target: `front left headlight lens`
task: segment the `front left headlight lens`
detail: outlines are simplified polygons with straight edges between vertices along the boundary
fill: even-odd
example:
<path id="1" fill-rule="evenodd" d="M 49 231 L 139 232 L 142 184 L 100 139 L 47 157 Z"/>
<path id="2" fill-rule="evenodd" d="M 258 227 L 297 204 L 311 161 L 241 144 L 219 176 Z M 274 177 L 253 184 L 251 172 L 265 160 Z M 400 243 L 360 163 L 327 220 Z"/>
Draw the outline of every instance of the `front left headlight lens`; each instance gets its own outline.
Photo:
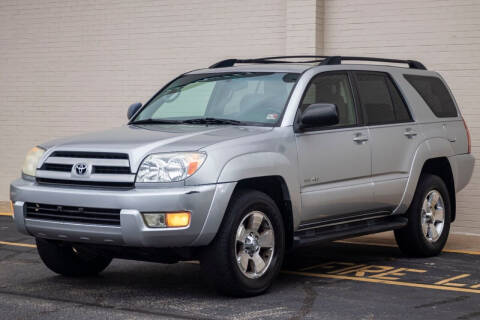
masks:
<path id="1" fill-rule="evenodd" d="M 45 152 L 45 150 L 39 147 L 34 147 L 27 153 L 22 170 L 22 171 L 25 175 L 34 176 L 35 176 L 38 163 L 41 158 Z"/>
<path id="2" fill-rule="evenodd" d="M 169 182 L 182 181 L 195 173 L 202 165 L 206 158 L 206 153 L 192 152 L 185 153 L 173 153 L 153 154 L 146 157 L 140 166 L 137 175 L 137 182 Z"/>

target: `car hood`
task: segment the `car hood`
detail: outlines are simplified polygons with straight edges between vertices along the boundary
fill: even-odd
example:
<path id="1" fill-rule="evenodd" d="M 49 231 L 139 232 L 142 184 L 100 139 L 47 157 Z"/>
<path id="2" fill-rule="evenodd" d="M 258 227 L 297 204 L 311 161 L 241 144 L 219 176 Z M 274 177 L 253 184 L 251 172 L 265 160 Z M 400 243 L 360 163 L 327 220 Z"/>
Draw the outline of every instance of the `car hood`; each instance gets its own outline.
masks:
<path id="1" fill-rule="evenodd" d="M 165 152 L 195 151 L 216 143 L 271 131 L 271 127 L 236 126 L 230 125 L 126 125 L 121 127 L 99 132 L 92 133 L 61 139 L 51 141 L 41 145 L 49 150 L 49 153 L 55 150 L 77 151 L 120 152 L 129 154 L 132 168 L 136 167 L 145 156 L 152 153 Z"/>

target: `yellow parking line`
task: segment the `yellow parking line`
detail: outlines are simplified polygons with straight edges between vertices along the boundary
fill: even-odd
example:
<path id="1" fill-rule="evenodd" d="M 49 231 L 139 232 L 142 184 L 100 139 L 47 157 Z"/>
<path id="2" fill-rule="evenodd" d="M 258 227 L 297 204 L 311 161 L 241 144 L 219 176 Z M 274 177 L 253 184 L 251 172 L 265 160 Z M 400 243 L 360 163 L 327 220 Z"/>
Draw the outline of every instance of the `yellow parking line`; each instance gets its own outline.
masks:
<path id="1" fill-rule="evenodd" d="M 0 241 L 0 245 L 4 245 L 15 246 L 23 247 L 36 248 L 36 245 L 23 243 L 12 242 Z"/>
<path id="2" fill-rule="evenodd" d="M 397 247 L 396 245 L 392 244 L 381 243 L 367 242 L 357 241 L 339 240 L 338 243 L 352 244 L 363 245 L 375 246 L 386 247 Z M 480 251 L 462 250 L 448 249 L 444 249 L 443 252 L 453 253 L 457 253 L 471 255 L 480 255 Z"/>
<path id="3" fill-rule="evenodd" d="M 0 216 L 12 216 L 14 215 L 10 212 L 6 212 L 4 213 L 0 212 Z"/>
<path id="4" fill-rule="evenodd" d="M 335 279 L 349 280 L 356 281 L 374 283 L 378 283 L 392 285 L 410 287 L 422 288 L 439 290 L 460 292 L 475 293 L 480 294 L 480 290 L 476 289 L 454 287 L 450 287 L 432 284 L 424 284 L 414 283 L 399 281 L 386 280 L 369 278 L 361 277 L 356 277 L 339 275 L 323 274 L 312 273 L 308 272 L 290 271 L 282 271 L 282 273 L 287 274 L 306 276 L 313 277 Z"/>

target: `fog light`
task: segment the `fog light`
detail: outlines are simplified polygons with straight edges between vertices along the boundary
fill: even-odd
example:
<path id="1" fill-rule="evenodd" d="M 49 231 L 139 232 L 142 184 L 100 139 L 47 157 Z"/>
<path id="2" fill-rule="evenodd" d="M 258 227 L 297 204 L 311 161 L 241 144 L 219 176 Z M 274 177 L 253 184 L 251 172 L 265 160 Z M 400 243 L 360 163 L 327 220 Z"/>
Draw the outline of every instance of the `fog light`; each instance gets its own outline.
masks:
<path id="1" fill-rule="evenodd" d="M 180 227 L 185 227 L 189 225 L 190 223 L 190 212 L 177 212 L 175 213 L 167 213 L 166 216 L 166 223 L 167 227 L 171 228 Z"/>
<path id="2" fill-rule="evenodd" d="M 163 213 L 144 213 L 143 215 L 145 222 L 148 227 L 159 228 L 164 228 L 166 227 L 165 218 L 165 214 Z"/>

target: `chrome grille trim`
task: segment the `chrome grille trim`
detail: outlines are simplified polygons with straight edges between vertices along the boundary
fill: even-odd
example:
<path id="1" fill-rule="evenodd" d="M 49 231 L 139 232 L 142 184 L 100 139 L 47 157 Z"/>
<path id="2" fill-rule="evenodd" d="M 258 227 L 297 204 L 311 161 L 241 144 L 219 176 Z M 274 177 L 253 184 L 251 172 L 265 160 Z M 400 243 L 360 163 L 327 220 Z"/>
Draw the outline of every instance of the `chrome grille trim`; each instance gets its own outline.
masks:
<path id="1" fill-rule="evenodd" d="M 131 172 L 130 163 L 128 154 L 118 153 L 95 152 L 77 151 L 54 151 L 42 164 L 36 171 L 37 184 L 61 184 L 98 187 L 114 187 L 133 188 L 136 175 Z M 76 165 L 82 165 L 87 168 L 86 173 L 80 174 L 76 171 Z"/>
<path id="2" fill-rule="evenodd" d="M 73 165 L 80 162 L 86 162 L 91 164 L 94 166 L 99 166 L 122 167 L 129 167 L 129 160 L 118 159 L 86 158 L 61 157 L 50 157 L 45 160 L 44 164 L 45 163 L 54 164 L 68 164 Z"/>
<path id="3" fill-rule="evenodd" d="M 89 181 L 104 182 L 128 182 L 132 183 L 135 179 L 135 174 L 92 174 L 88 177 L 85 178 L 72 176 L 70 172 L 55 171 L 37 170 L 36 175 L 37 178 L 42 178 L 64 180 Z"/>

